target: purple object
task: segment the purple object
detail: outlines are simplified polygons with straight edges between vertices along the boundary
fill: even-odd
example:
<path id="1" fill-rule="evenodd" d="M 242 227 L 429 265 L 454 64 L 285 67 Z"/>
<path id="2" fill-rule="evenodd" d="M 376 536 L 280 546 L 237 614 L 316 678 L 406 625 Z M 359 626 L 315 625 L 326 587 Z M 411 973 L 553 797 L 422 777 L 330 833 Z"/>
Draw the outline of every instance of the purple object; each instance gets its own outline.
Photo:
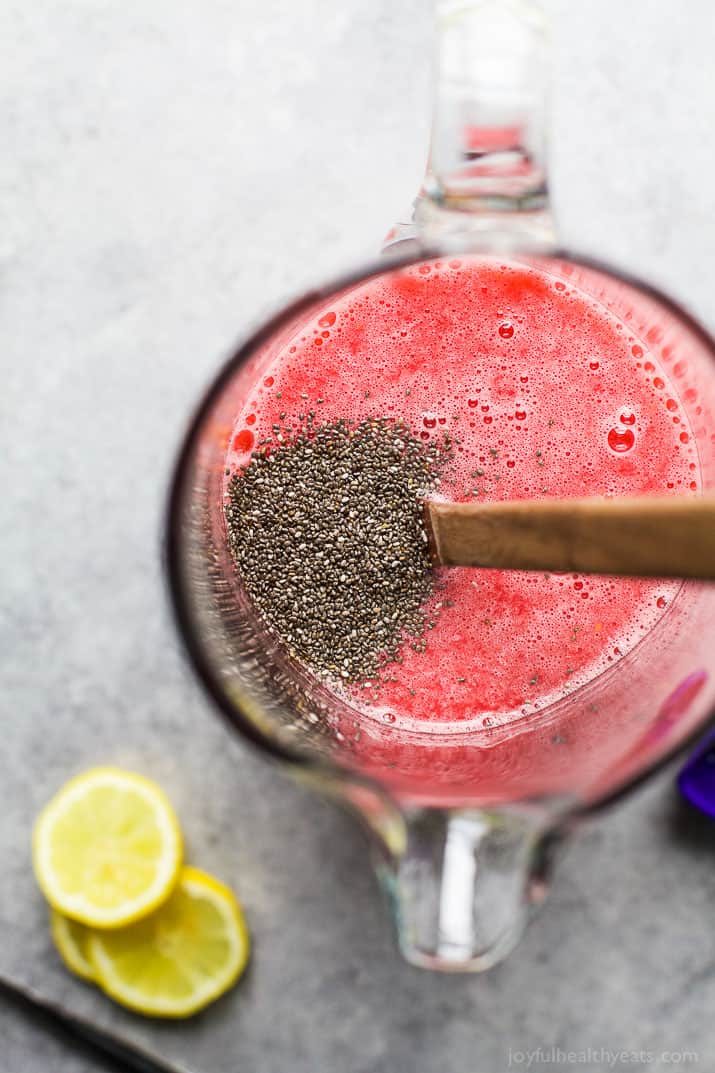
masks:
<path id="1" fill-rule="evenodd" d="M 678 775 L 677 782 L 680 791 L 688 801 L 707 815 L 715 819 L 715 731 L 707 736 L 696 752 L 688 761 Z"/>

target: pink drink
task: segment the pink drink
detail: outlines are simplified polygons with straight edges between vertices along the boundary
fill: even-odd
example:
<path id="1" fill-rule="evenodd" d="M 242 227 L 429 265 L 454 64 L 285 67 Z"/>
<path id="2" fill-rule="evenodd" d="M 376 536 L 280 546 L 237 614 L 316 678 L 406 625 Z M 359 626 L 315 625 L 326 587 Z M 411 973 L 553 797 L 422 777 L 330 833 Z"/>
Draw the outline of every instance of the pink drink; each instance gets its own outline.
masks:
<path id="1" fill-rule="evenodd" d="M 694 494 L 701 488 L 695 439 L 670 374 L 640 324 L 616 316 L 552 264 L 547 271 L 515 264 L 443 259 L 389 274 L 349 291 L 288 340 L 257 382 L 236 422 L 227 458 L 228 472 L 246 463 L 257 444 L 271 438 L 274 422 L 297 426 L 310 410 L 318 423 L 342 417 L 402 417 L 424 440 L 449 432 L 456 440 L 455 460 L 441 485 L 444 498 L 492 500 L 593 495 Z M 363 766 L 386 765 L 414 774 L 425 761 L 419 738 L 434 732 L 472 734 L 471 744 L 431 754 L 430 762 L 463 769 L 463 780 L 478 780 L 486 795 L 499 796 L 505 776 L 513 767 L 544 766 L 540 756 L 547 741 L 552 754 L 563 735 L 543 726 L 543 713 L 624 659 L 668 612 L 679 583 L 455 569 L 443 572 L 429 609 L 435 621 L 423 653 L 404 645 L 402 663 L 387 666 L 380 690 L 334 688 L 348 703 L 356 757 Z M 607 730 L 597 717 L 597 710 L 574 731 L 594 742 Z M 609 732 L 618 733 L 618 711 L 611 708 Z"/>

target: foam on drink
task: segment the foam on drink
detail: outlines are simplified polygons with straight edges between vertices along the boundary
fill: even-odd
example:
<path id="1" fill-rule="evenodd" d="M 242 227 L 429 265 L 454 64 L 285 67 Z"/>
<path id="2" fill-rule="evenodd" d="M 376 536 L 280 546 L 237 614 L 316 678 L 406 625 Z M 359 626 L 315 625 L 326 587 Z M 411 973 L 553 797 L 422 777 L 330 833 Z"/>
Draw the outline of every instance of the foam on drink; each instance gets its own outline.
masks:
<path id="1" fill-rule="evenodd" d="M 431 262 L 385 275 L 345 293 L 293 336 L 255 386 L 237 419 L 227 459 L 228 479 L 278 422 L 297 428 L 310 410 L 320 422 L 383 416 L 403 419 L 425 443 L 447 431 L 455 437 L 454 459 L 440 491 L 444 498 L 492 500 L 593 495 L 692 494 L 699 490 L 698 461 L 692 431 L 673 382 L 645 340 L 565 277 L 506 261 L 502 265 L 464 258 Z M 667 611 L 679 583 L 462 569 L 441 571 L 443 588 L 433 595 L 428 611 L 435 621 L 423 653 L 404 646 L 402 664 L 391 664 L 379 691 L 354 690 L 350 702 L 390 725 L 463 724 L 490 727 L 536 712 L 624 657 Z"/>

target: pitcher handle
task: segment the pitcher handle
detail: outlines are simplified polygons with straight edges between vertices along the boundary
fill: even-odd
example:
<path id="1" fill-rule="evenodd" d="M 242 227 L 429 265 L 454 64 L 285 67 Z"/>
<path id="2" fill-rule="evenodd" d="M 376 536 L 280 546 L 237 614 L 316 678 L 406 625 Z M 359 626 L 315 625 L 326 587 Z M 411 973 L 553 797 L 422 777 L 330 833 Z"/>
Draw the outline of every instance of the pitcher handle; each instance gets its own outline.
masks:
<path id="1" fill-rule="evenodd" d="M 408 241 L 431 247 L 454 243 L 496 250 L 552 250 L 555 245 L 555 232 L 548 191 L 546 155 L 546 108 L 549 67 L 549 49 L 546 18 L 537 0 L 435 0 L 435 81 L 431 141 L 427 172 L 410 221 L 397 224 L 387 237 L 386 249 Z"/>
<path id="2" fill-rule="evenodd" d="M 382 852 L 377 859 L 377 871 L 394 915 L 401 950 L 408 961 L 419 967 L 448 971 L 482 971 L 502 960 L 518 941 L 526 921 L 529 904 L 542 898 L 546 890 L 545 849 L 551 837 L 552 823 L 542 810 L 514 809 L 444 809 L 430 808 L 403 812 L 406 823 L 406 838 L 396 852 Z"/>

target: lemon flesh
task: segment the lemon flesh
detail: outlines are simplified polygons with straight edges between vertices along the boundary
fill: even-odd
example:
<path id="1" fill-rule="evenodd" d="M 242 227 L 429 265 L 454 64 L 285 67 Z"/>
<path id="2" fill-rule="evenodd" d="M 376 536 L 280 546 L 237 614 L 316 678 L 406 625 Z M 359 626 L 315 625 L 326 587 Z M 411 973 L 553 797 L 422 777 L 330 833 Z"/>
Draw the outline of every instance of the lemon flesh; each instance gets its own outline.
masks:
<path id="1" fill-rule="evenodd" d="M 55 945 L 66 966 L 76 975 L 88 981 L 96 981 L 96 975 L 88 953 L 89 931 L 85 926 L 53 910 L 51 914 L 50 925 L 51 934 Z"/>
<path id="2" fill-rule="evenodd" d="M 220 996 L 236 982 L 246 965 L 249 953 L 249 940 L 242 912 L 232 892 L 216 879 L 197 869 L 186 867 L 181 870 L 178 882 L 168 901 L 150 916 L 124 929 L 113 931 L 93 932 L 89 940 L 89 952 L 99 984 L 107 994 L 121 1004 L 143 1014 L 157 1017 L 182 1018 L 193 1014 Z"/>
<path id="3" fill-rule="evenodd" d="M 95 768 L 69 781 L 42 811 L 35 825 L 33 837 L 33 859 L 37 880 L 50 905 L 58 912 L 90 927 L 103 928 L 122 927 L 150 913 L 168 897 L 177 879 L 182 857 L 182 839 L 177 819 L 166 796 L 153 782 L 135 774 L 111 768 Z"/>

